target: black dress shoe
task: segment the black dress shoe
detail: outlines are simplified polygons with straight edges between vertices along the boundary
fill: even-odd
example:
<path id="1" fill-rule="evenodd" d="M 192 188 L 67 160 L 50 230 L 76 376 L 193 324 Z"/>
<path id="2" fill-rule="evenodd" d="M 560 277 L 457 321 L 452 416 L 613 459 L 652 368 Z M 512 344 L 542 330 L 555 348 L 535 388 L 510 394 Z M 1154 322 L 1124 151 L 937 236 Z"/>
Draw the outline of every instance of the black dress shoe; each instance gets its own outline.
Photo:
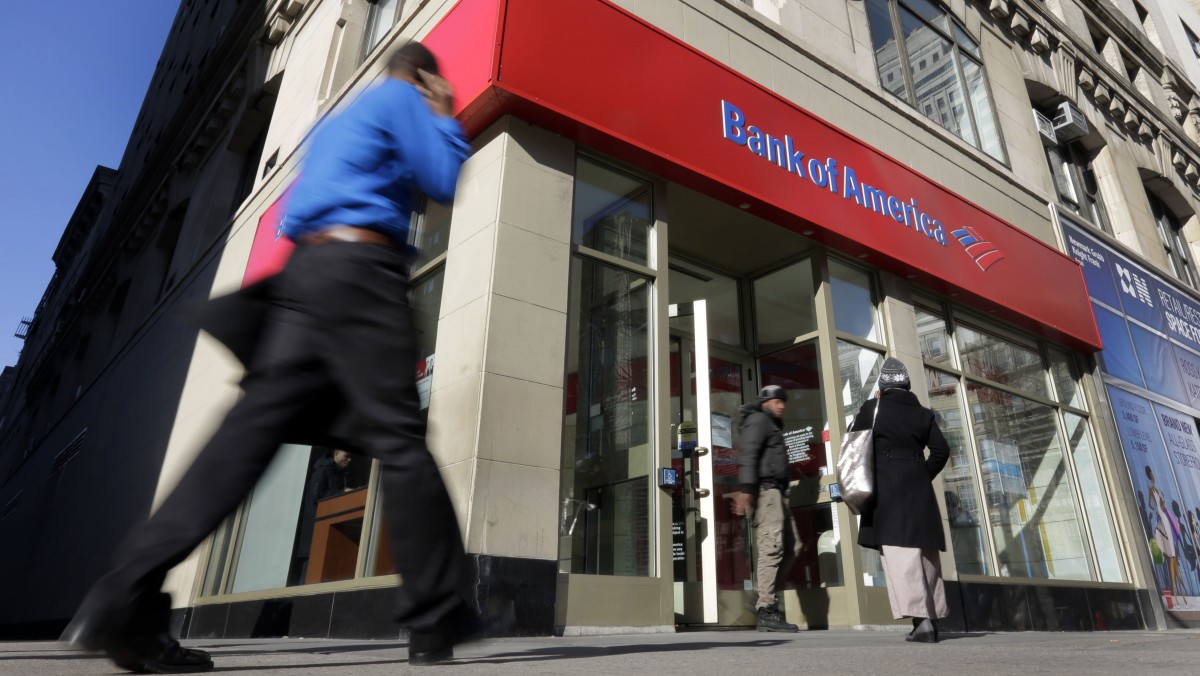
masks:
<path id="1" fill-rule="evenodd" d="M 905 641 L 912 642 L 937 643 L 938 637 L 936 625 L 930 618 L 925 618 L 920 623 L 906 638 Z"/>
<path id="2" fill-rule="evenodd" d="M 409 639 L 409 664 L 415 666 L 423 666 L 435 664 L 453 659 L 453 648 L 454 642 L 441 632 L 413 632 Z"/>
<path id="3" fill-rule="evenodd" d="M 129 637 L 114 642 L 104 649 L 105 653 L 120 667 L 131 671 L 168 674 L 205 672 L 213 669 L 214 664 L 209 654 L 204 651 L 182 647 L 177 640 L 165 633 L 151 636 Z"/>

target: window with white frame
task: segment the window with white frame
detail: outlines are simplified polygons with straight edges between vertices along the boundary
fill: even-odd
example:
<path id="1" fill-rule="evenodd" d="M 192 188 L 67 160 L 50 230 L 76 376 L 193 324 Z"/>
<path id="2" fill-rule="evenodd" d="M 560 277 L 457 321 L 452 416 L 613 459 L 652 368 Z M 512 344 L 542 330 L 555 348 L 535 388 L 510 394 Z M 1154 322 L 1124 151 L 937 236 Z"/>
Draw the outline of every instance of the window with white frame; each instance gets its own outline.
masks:
<path id="1" fill-rule="evenodd" d="M 1090 220 L 1093 225 L 1107 232 L 1112 232 L 1100 193 L 1099 183 L 1092 167 L 1092 153 L 1087 150 L 1079 140 L 1046 147 L 1047 158 L 1059 204 L 1076 214 Z"/>
<path id="2" fill-rule="evenodd" d="M 1006 160 L 999 126 L 988 89 L 979 43 L 966 31 L 961 22 L 942 6 L 930 0 L 866 0 L 867 11 L 880 81 L 885 89 L 924 113 L 929 119 L 1000 161 Z"/>
<path id="3" fill-rule="evenodd" d="M 1146 192 L 1159 236 L 1174 276 L 1181 281 L 1194 289 L 1199 288 L 1197 272 L 1191 259 L 1187 243 L 1182 233 L 1182 222 L 1168 208 L 1161 199 L 1152 193 Z"/>
<path id="4" fill-rule="evenodd" d="M 396 21 L 402 6 L 402 0 L 370 0 L 363 51 L 364 56 L 373 52 L 393 26 Z"/>

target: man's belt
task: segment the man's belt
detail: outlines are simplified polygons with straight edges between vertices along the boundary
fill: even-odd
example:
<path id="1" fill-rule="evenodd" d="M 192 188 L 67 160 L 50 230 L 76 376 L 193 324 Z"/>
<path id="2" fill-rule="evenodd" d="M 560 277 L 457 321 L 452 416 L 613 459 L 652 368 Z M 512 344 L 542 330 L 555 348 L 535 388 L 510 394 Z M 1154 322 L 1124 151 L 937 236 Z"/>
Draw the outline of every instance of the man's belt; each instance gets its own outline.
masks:
<path id="1" fill-rule="evenodd" d="M 318 244 L 340 242 L 351 242 L 376 244 L 394 247 L 399 247 L 398 242 L 392 237 L 382 232 L 363 227 L 344 225 L 330 225 L 316 232 L 301 235 L 298 240 L 304 244 Z"/>

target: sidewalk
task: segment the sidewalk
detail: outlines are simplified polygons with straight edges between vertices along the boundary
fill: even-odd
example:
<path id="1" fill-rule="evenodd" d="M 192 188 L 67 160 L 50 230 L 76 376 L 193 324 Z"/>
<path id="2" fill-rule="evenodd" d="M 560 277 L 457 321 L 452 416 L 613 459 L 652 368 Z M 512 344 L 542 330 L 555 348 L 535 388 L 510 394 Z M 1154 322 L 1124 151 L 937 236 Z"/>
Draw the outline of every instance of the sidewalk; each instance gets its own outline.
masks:
<path id="1" fill-rule="evenodd" d="M 487 640 L 457 649 L 457 661 L 433 667 L 409 668 L 403 642 L 286 639 L 204 640 L 184 642 L 213 652 L 217 673 L 371 676 L 386 674 L 437 673 L 452 675 L 610 674 L 759 676 L 773 673 L 852 674 L 985 674 L 990 675 L 1196 673 L 1200 662 L 1200 631 L 1141 632 L 972 634 L 950 635 L 939 645 L 907 644 L 901 632 L 819 631 L 788 635 L 735 630 L 670 634 Z M 0 643 L 0 675 L 85 675 L 122 673 L 102 658 L 68 650 L 62 643 Z"/>

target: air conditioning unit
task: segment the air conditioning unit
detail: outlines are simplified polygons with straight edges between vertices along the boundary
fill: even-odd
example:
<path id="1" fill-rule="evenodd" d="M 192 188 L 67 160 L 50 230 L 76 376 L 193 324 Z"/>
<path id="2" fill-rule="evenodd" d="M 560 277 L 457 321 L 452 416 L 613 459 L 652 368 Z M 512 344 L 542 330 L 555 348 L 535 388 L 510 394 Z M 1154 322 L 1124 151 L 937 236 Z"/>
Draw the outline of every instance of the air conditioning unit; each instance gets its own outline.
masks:
<path id="1" fill-rule="evenodd" d="M 1043 145 L 1049 147 L 1057 145 L 1058 143 L 1053 121 L 1035 109 L 1032 111 L 1037 128 Z"/>
<path id="2" fill-rule="evenodd" d="M 1059 105 L 1058 111 L 1054 119 L 1053 125 L 1058 139 L 1063 142 L 1071 141 L 1087 135 L 1089 131 L 1089 125 L 1082 112 L 1068 101 L 1065 101 Z"/>

